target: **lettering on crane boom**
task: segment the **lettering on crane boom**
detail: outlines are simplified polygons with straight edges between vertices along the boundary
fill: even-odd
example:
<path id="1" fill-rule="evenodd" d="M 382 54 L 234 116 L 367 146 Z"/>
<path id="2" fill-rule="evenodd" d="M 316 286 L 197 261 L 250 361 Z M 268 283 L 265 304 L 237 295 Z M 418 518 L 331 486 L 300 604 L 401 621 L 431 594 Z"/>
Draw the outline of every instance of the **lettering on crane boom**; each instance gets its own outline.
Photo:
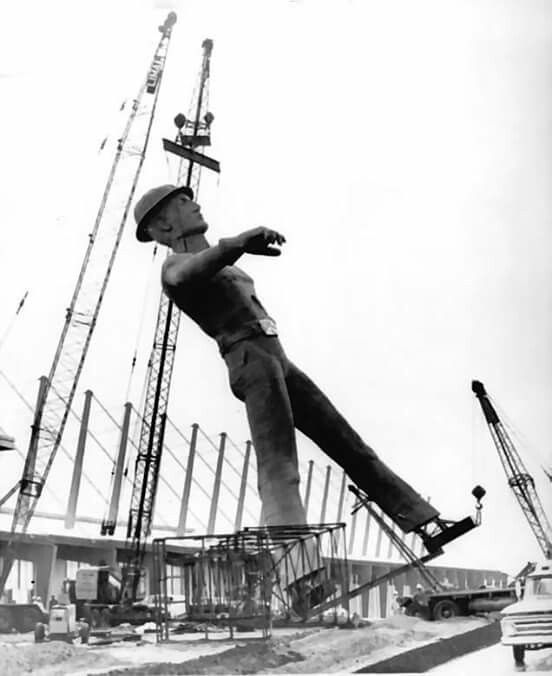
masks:
<path id="1" fill-rule="evenodd" d="M 146 85 L 146 89 L 147 93 L 153 94 L 155 92 L 159 79 L 160 72 L 161 70 L 162 60 L 160 56 L 155 56 L 152 63 L 150 70 L 147 77 Z"/>

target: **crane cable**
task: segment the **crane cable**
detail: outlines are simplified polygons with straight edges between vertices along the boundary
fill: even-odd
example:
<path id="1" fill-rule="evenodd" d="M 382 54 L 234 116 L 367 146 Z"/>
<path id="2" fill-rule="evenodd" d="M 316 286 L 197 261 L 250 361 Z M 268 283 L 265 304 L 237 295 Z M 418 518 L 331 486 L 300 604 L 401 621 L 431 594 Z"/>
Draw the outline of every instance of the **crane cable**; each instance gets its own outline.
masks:
<path id="1" fill-rule="evenodd" d="M 146 279 L 142 296 L 142 301 L 138 326 L 133 354 L 127 385 L 125 397 L 125 401 L 129 400 L 132 381 L 137 360 L 140 340 L 143 333 L 147 304 L 147 299 L 152 279 L 158 248 L 157 243 L 154 247 L 148 274 Z"/>
<path id="2" fill-rule="evenodd" d="M 15 323 L 23 307 L 30 291 L 26 290 L 18 305 L 16 310 L 0 339 L 0 352 L 3 347 L 12 330 Z"/>
<path id="3" fill-rule="evenodd" d="M 493 405 L 497 411 L 504 427 L 511 436 L 523 449 L 530 456 L 531 460 L 539 465 L 548 479 L 552 482 L 552 467 L 549 460 L 547 461 L 541 452 L 532 445 L 527 437 L 512 421 L 493 397 L 489 397 Z"/>
<path id="4" fill-rule="evenodd" d="M 149 272 L 144 289 L 141 313 L 137 334 L 134 352 L 131 365 L 125 400 L 129 401 L 132 380 L 137 360 L 138 347 L 143 328 L 147 303 L 147 297 L 153 273 L 154 263 L 158 249 L 157 245 L 155 245 L 152 256 Z M 132 407 L 136 414 L 132 431 L 129 435 L 131 449 L 127 456 L 124 471 L 125 478 L 128 477 L 131 464 L 135 461 L 135 453 L 133 453 L 133 449 L 137 450 L 138 444 L 137 439 L 141 422 L 141 418 L 135 407 Z M 145 377 L 140 397 L 139 406 L 140 410 L 143 410 L 149 377 Z M 151 363 L 148 361 L 146 376 L 151 369 Z"/>

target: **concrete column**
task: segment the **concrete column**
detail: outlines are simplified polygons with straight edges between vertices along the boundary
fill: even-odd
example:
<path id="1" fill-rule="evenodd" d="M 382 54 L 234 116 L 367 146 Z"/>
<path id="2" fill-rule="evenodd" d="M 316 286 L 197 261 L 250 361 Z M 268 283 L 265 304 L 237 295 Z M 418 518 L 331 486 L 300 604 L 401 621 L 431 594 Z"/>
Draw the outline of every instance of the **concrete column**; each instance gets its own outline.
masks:
<path id="1" fill-rule="evenodd" d="M 384 582 L 379 585 L 380 599 L 380 607 L 382 611 L 382 616 L 387 617 L 386 611 L 387 609 L 388 582 Z M 390 567 L 386 565 L 385 569 L 384 574 L 386 574 L 390 571 Z"/>
<path id="2" fill-rule="evenodd" d="M 207 534 L 210 535 L 214 533 L 220 488 L 224 455 L 226 439 L 226 433 L 224 432 L 220 434 L 220 443 L 214 482 L 212 499 L 207 530 Z"/>
<path id="3" fill-rule="evenodd" d="M 113 533 L 117 522 L 122 481 L 124 469 L 124 465 L 128 440 L 128 436 L 132 406 L 130 402 L 124 404 L 124 411 L 122 428 L 115 470 L 107 520 L 107 524 L 111 535 Z"/>
<path id="4" fill-rule="evenodd" d="M 343 510 L 345 494 L 347 476 L 344 470 L 342 474 L 342 479 L 340 489 L 340 493 L 338 507 L 337 516 L 336 520 L 338 523 L 342 521 Z"/>
<path id="5" fill-rule="evenodd" d="M 76 513 L 84 456 L 86 444 L 92 396 L 92 390 L 86 390 L 84 397 L 84 403 L 75 459 L 73 469 L 70 492 L 65 520 L 65 528 L 71 529 L 75 526 Z"/>
<path id="6" fill-rule="evenodd" d="M 366 593 L 367 599 L 367 612 L 362 615 L 371 619 L 381 619 L 382 615 L 381 609 L 380 594 L 380 589 L 377 585 L 377 587 L 372 588 Z"/>
<path id="7" fill-rule="evenodd" d="M 322 503 L 320 518 L 320 523 L 325 523 L 326 511 L 328 499 L 330 481 L 331 473 L 331 467 L 329 464 L 326 468 L 326 475 Z"/>
<path id="8" fill-rule="evenodd" d="M 378 532 L 376 546 L 375 552 L 375 556 L 377 559 L 380 558 L 381 554 L 381 549 L 383 536 L 383 532 L 382 528 L 381 528 L 378 523 Z"/>
<path id="9" fill-rule="evenodd" d="M 368 547 L 369 536 L 370 528 L 371 514 L 366 509 L 366 520 L 364 536 L 363 540 L 362 555 L 367 557 Z"/>
<path id="10" fill-rule="evenodd" d="M 354 547 L 355 534 L 356 530 L 356 523 L 358 514 L 357 510 L 352 516 L 351 523 L 350 536 L 349 541 L 348 554 L 351 555 Z"/>
<path id="11" fill-rule="evenodd" d="M 46 605 L 50 597 L 58 549 L 57 545 L 41 545 L 34 560 L 35 568 L 35 587 L 36 593 L 42 600 Z"/>
<path id="12" fill-rule="evenodd" d="M 393 541 L 390 537 L 389 539 L 387 557 L 389 559 L 393 558 L 393 553 L 396 551 L 394 546 Z M 391 529 L 394 534 L 396 530 L 396 526 L 394 522 L 391 525 Z"/>
<path id="13" fill-rule="evenodd" d="M 65 560 L 56 559 L 50 580 L 50 589 L 48 598 L 44 599 L 44 604 L 47 606 L 50 596 L 54 595 L 58 601 L 62 602 L 63 590 L 63 582 L 65 578 L 66 564 Z"/>
<path id="14" fill-rule="evenodd" d="M 359 577 L 359 585 L 362 585 L 368 582 L 372 579 L 373 571 L 372 565 L 361 564 L 358 569 Z M 365 590 L 360 596 L 361 601 L 360 604 L 360 613 L 362 617 L 369 617 L 369 590 Z"/>
<path id="15" fill-rule="evenodd" d="M 237 531 L 241 529 L 243 514 L 245 497 L 246 493 L 249 464 L 252 442 L 247 440 L 241 478 L 237 509 L 234 527 L 234 530 Z"/>
<path id="16" fill-rule="evenodd" d="M 308 521 L 308 511 L 311 491 L 312 479 L 312 475 L 313 471 L 314 461 L 309 460 L 309 464 L 307 476 L 305 496 L 304 500 L 304 504 L 305 512 L 307 516 L 307 523 Z"/>
<path id="17" fill-rule="evenodd" d="M 261 508 L 260 513 L 258 526 L 261 527 L 266 525 L 265 521 L 266 521 L 265 517 L 265 513 L 263 505 L 261 503 Z"/>
<path id="18" fill-rule="evenodd" d="M 197 443 L 198 429 L 199 427 L 197 423 L 192 424 L 192 433 L 190 443 L 186 472 L 183 491 L 179 518 L 177 530 L 177 536 L 184 536 L 186 532 L 186 523 L 190 497 L 196 448 Z"/>

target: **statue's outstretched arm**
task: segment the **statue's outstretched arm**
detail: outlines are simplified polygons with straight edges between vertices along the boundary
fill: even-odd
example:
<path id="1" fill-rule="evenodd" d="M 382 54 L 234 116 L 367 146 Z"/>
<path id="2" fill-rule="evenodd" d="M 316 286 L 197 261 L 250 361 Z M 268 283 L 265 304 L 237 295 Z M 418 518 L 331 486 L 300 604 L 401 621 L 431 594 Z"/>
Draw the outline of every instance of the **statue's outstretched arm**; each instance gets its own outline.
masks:
<path id="1" fill-rule="evenodd" d="M 284 236 L 273 230 L 262 227 L 257 227 L 234 237 L 224 238 L 220 240 L 218 244 L 196 253 L 177 253 L 170 256 L 166 261 L 163 267 L 163 281 L 171 286 L 177 286 L 183 284 L 196 282 L 214 275 L 224 267 L 233 264 L 245 253 L 257 255 L 276 256 L 280 255 L 281 251 L 273 245 L 282 245 L 285 241 Z"/>

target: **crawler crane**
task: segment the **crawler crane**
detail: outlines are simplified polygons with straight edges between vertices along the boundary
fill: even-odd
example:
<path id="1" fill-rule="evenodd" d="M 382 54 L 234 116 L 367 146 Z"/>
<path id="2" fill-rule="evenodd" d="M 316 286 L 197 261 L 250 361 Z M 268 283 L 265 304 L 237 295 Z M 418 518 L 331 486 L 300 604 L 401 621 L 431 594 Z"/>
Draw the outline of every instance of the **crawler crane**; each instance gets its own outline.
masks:
<path id="1" fill-rule="evenodd" d="M 180 313 L 162 291 L 159 305 L 154 342 L 149 361 L 145 399 L 128 521 L 127 537 L 131 551 L 131 558 L 124 569 L 124 583 L 123 593 L 126 599 L 137 600 L 147 537 L 150 535 L 164 439 L 164 433 L 179 324 Z M 207 108 L 210 61 L 213 42 L 207 38 L 203 43 L 203 56 L 198 88 L 192 104 L 194 118 L 190 121 L 183 114 L 176 115 L 175 124 L 178 130 L 175 143 L 164 138 L 163 145 L 166 150 L 180 157 L 177 183 L 188 187 L 190 196 L 197 195 L 202 167 L 219 172 L 219 163 L 199 152 L 195 148 L 210 145 L 210 127 L 214 118 Z M 102 533 L 114 534 L 115 523 L 103 523 Z"/>
<path id="2" fill-rule="evenodd" d="M 48 377 L 41 378 L 29 445 L 21 480 L 8 494 L 18 493 L 9 542 L 3 555 L 3 565 L 0 577 L 0 593 L 2 593 L 16 555 L 16 534 L 25 532 L 34 513 L 61 442 L 64 430 L 115 260 L 130 206 L 145 157 L 159 94 L 172 29 L 176 21 L 176 14 L 171 11 L 159 29 L 161 36 L 156 48 L 144 82 L 132 104 L 131 110 L 121 137 L 117 140 L 114 158 L 92 231 L 88 236 L 88 243 L 49 373 Z"/>
<path id="3" fill-rule="evenodd" d="M 536 490 L 534 479 L 529 473 L 521 457 L 513 443 L 488 396 L 484 386 L 480 381 L 474 380 L 472 384 L 472 390 L 478 399 L 505 472 L 510 486 L 533 532 L 542 551 L 547 559 L 552 558 L 552 529 Z"/>

